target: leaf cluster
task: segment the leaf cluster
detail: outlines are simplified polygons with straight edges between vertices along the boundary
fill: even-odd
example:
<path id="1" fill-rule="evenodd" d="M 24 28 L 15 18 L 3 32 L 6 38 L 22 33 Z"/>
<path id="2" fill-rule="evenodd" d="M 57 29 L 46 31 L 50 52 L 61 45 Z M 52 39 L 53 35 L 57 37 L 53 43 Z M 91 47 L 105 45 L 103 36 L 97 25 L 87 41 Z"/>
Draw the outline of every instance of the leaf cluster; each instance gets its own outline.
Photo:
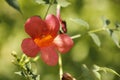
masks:
<path id="1" fill-rule="evenodd" d="M 40 80 L 40 75 L 35 74 L 35 70 L 34 72 L 32 69 L 30 58 L 26 57 L 28 56 L 23 55 L 20 57 L 17 56 L 16 52 L 12 52 L 12 56 L 15 58 L 12 62 L 18 67 L 20 71 L 15 72 L 15 74 L 19 75 L 20 76 L 24 77 L 28 80 Z"/>
<path id="2" fill-rule="evenodd" d="M 115 25 L 115 28 L 112 29 L 110 28 L 109 27 L 110 22 L 111 24 L 110 20 L 109 20 L 104 17 L 102 18 L 103 22 L 103 26 L 100 28 L 94 30 L 90 30 L 90 27 L 88 23 L 82 19 L 76 18 L 75 19 L 71 18 L 70 20 L 80 25 L 81 26 L 86 28 L 87 30 L 87 32 L 85 34 L 89 35 L 95 44 L 99 47 L 101 46 L 101 42 L 98 35 L 96 33 L 101 31 L 105 31 L 108 32 L 108 33 L 111 37 L 114 42 L 117 46 L 119 49 L 120 47 L 120 41 L 119 34 L 118 34 L 120 31 L 120 24 L 118 23 L 113 24 Z M 82 34 L 81 35 L 82 37 Z"/>
<path id="3" fill-rule="evenodd" d="M 65 0 L 34 0 L 33 2 L 37 4 L 35 5 L 40 4 L 38 5 L 45 4 L 57 4 L 61 6 L 62 7 L 66 7 L 71 4 L 67 1 Z M 27 2 L 25 1 L 21 1 L 23 0 L 19 1 L 21 0 L 6 0 L 7 3 L 12 7 L 20 12 L 23 12 L 21 11 L 21 7 L 20 3 L 22 2 L 22 4 L 27 4 Z"/>
<path id="4" fill-rule="evenodd" d="M 104 80 L 104 76 L 102 75 L 109 74 L 113 74 L 118 76 L 119 78 L 120 76 L 115 70 L 114 70 L 110 68 L 105 67 L 101 67 L 97 65 L 93 65 L 92 68 L 88 68 L 87 65 L 83 64 L 81 68 L 82 69 L 82 73 L 80 77 L 79 76 L 79 80 L 82 80 L 80 79 L 85 80 Z"/>

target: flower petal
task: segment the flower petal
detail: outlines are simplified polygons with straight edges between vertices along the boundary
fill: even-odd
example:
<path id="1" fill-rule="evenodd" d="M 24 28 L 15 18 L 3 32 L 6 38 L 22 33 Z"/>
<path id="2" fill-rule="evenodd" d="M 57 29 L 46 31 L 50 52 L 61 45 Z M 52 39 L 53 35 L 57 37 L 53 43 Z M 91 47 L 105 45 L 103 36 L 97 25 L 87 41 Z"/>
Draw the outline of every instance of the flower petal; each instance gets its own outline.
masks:
<path id="1" fill-rule="evenodd" d="M 24 39 L 21 45 L 21 47 L 23 51 L 27 56 L 31 57 L 35 57 L 39 51 L 40 50 L 38 46 L 35 44 L 31 38 L 27 38 L 25 39 Z"/>
<path id="2" fill-rule="evenodd" d="M 59 32 L 60 25 L 58 20 L 57 17 L 51 14 L 47 15 L 47 16 L 45 21 L 47 25 L 51 35 L 55 37 L 56 37 L 58 32 Z"/>
<path id="3" fill-rule="evenodd" d="M 48 32 L 48 31 L 45 21 L 44 21 L 38 16 L 34 16 L 30 18 L 26 21 L 25 26 L 25 30 L 32 38 L 36 37 L 40 37 L 41 35 L 49 33 Z"/>
<path id="4" fill-rule="evenodd" d="M 67 52 L 71 49 L 73 45 L 73 41 L 68 35 L 64 34 L 61 34 L 59 35 L 55 38 L 53 42 L 56 46 L 59 52 L 60 51 L 62 53 L 66 53 Z"/>
<path id="5" fill-rule="evenodd" d="M 55 50 L 55 47 L 53 46 L 49 46 L 41 48 L 41 57 L 44 62 L 49 65 L 52 66 L 56 65 L 58 61 L 58 56 Z"/>

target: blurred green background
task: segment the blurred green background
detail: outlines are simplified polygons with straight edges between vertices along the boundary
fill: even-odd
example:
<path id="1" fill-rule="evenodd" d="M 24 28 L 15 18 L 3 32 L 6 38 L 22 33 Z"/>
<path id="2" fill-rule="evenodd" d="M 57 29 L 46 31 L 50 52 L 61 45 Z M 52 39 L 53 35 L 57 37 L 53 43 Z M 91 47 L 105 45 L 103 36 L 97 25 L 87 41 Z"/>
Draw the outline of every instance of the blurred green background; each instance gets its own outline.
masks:
<path id="1" fill-rule="evenodd" d="M 45 5 L 38 5 L 36 4 L 32 5 L 31 2 L 35 0 L 24 0 L 28 3 L 24 5 L 20 3 L 22 11 L 23 11 L 23 15 L 5 2 L 5 0 L 1 0 L 0 3 L 0 80 L 26 80 L 13 73 L 19 69 L 11 63 L 11 62 L 13 58 L 11 55 L 11 51 L 16 51 L 19 55 L 23 54 L 21 50 L 21 43 L 24 38 L 28 37 L 24 30 L 24 23 L 26 19 L 27 18 L 33 15 L 39 15 L 43 18 L 47 8 Z M 105 31 L 95 33 L 99 36 L 101 42 L 101 46 L 99 48 L 88 35 L 83 36 L 74 40 L 74 46 L 71 50 L 71 51 L 66 54 L 62 55 L 64 72 L 68 72 L 74 76 L 78 80 L 90 80 L 88 79 L 82 79 L 80 78 L 82 73 L 81 66 L 82 64 L 86 64 L 90 69 L 93 64 L 96 64 L 100 66 L 105 66 L 113 69 L 119 73 L 120 75 L 120 48 L 117 47 L 111 38 L 109 34 Z M 89 23 L 90 27 L 91 30 L 99 28 L 103 26 L 103 25 L 101 17 L 104 16 L 109 19 L 112 23 L 108 27 L 115 28 L 114 24 L 116 21 L 120 23 L 120 0 L 67 0 L 71 3 L 68 7 L 62 8 L 61 13 L 62 18 L 67 21 L 68 33 L 71 36 L 78 34 L 81 34 L 88 30 L 85 29 L 85 28 L 71 21 L 70 18 L 80 18 L 84 20 Z M 39 59 L 32 67 L 36 66 L 36 68 L 39 75 L 40 73 L 41 80 L 59 80 L 59 70 L 58 66 L 51 67 L 45 64 Z M 120 80 L 120 78 L 119 77 L 107 75 L 109 77 L 107 77 L 102 80 Z M 56 6 L 54 4 L 50 9 L 49 13 L 55 13 Z M 120 38 L 120 33 L 119 36 Z"/>

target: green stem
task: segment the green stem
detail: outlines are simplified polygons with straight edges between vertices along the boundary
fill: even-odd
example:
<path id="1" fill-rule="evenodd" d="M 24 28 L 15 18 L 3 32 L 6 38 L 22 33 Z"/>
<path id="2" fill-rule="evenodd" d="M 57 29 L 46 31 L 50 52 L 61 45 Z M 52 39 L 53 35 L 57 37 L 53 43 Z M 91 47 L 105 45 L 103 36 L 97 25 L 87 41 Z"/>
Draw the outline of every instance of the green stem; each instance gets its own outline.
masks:
<path id="1" fill-rule="evenodd" d="M 51 6 L 51 5 L 50 3 L 45 14 L 44 18 L 45 20 L 45 16 L 46 17 Z"/>
<path id="2" fill-rule="evenodd" d="M 75 35 L 70 38 L 73 39 L 81 37 L 81 35 L 79 34 L 77 35 Z"/>
<path id="3" fill-rule="evenodd" d="M 106 28 L 101 28 L 93 30 L 92 30 L 87 33 L 93 33 L 101 31 L 106 30 Z"/>
<path id="4" fill-rule="evenodd" d="M 59 54 L 59 72 L 60 80 L 62 80 L 63 71 L 62 64 L 62 58 L 60 52 Z"/>
<path id="5" fill-rule="evenodd" d="M 101 31 L 106 30 L 106 28 L 101 28 L 99 29 L 91 30 L 87 32 L 88 33 L 93 33 Z M 78 34 L 70 37 L 72 38 L 70 39 L 75 39 L 81 37 L 83 35 Z M 86 33 L 85 33 L 85 34 L 86 34 Z"/>
<path id="6" fill-rule="evenodd" d="M 30 80 L 30 79 L 26 70 L 23 66 L 24 65 L 20 65 L 19 63 L 19 65 L 21 69 L 24 73 L 25 74 L 25 78 L 28 80 Z"/>
<path id="7" fill-rule="evenodd" d="M 52 0 L 49 5 L 45 14 L 44 19 L 45 19 L 46 15 L 47 17 L 48 12 L 54 1 L 55 0 Z"/>

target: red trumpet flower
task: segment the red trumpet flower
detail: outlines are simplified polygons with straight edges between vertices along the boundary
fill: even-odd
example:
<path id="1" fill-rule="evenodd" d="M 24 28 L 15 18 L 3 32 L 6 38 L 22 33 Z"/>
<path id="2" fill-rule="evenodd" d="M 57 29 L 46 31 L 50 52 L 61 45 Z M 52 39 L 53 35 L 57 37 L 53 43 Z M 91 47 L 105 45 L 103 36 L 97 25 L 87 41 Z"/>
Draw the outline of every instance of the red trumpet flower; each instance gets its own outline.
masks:
<path id="1" fill-rule="evenodd" d="M 72 40 L 68 35 L 63 33 L 64 34 L 58 34 L 60 26 L 60 25 L 59 21 L 57 17 L 51 14 L 49 16 L 48 14 L 45 20 L 43 20 L 39 17 L 38 16 L 34 16 L 28 19 L 25 24 L 25 30 L 28 35 L 30 35 L 31 38 L 28 38 L 24 39 L 21 45 L 23 51 L 27 56 L 31 57 L 35 57 L 38 53 L 39 51 L 41 56 L 41 57 L 44 62 L 49 65 L 52 66 L 56 65 L 58 61 L 58 56 L 57 51 L 59 51 L 61 53 L 65 53 L 69 51 L 73 45 L 73 41 Z"/>

